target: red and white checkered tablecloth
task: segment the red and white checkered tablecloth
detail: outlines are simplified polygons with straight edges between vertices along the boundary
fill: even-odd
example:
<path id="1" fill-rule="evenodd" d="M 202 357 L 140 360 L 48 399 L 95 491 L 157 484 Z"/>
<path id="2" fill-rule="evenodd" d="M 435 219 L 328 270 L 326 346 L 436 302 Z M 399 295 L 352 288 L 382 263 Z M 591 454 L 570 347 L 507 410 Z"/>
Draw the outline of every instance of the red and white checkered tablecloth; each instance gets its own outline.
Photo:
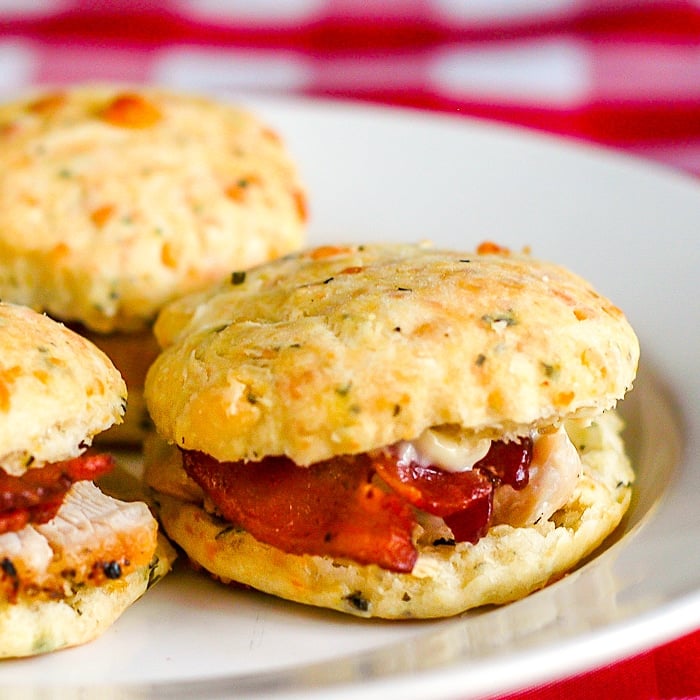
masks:
<path id="1" fill-rule="evenodd" d="M 0 92 L 31 83 L 60 83 L 99 79 L 264 90 L 305 95 L 342 97 L 482 116 L 593 141 L 631 152 L 692 173 L 700 173 L 700 3 L 684 0 L 301 0 L 238 2 L 222 0 L 168 0 L 162 1 L 0 0 Z"/>
<path id="2" fill-rule="evenodd" d="M 700 0 L 301 0 L 234 2 L 223 0 L 31 0 L 0 0 L 0 95 L 35 84 L 103 80 L 156 83 L 180 87 L 250 89 L 308 96 L 329 96 L 485 117 L 602 144 L 700 176 Z M 542 700 L 614 697 L 618 700 L 663 699 L 700 697 L 700 631 L 669 644 L 577 678 L 509 696 L 509 700 Z"/>

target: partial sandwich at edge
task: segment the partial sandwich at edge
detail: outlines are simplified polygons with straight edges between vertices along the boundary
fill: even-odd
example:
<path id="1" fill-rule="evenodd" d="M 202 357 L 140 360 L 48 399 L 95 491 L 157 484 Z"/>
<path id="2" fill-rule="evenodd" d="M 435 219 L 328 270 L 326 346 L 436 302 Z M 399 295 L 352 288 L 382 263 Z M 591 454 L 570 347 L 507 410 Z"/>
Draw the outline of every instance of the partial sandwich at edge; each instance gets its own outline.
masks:
<path id="1" fill-rule="evenodd" d="M 560 267 L 486 243 L 470 254 L 416 245 L 354 245 L 317 247 L 235 275 L 215 288 L 174 302 L 162 311 L 154 329 L 163 350 L 148 373 L 145 400 L 164 442 L 147 446 L 147 480 L 154 490 L 164 528 L 196 564 L 225 582 L 235 581 L 284 598 L 366 617 L 413 618 L 450 616 L 481 604 L 512 602 L 562 575 L 593 550 L 617 527 L 628 507 L 634 475 L 624 451 L 615 405 L 633 385 L 639 356 L 638 340 L 622 312 L 581 278 Z"/>
<path id="2" fill-rule="evenodd" d="M 126 399 L 126 385 L 108 358 L 91 343 L 58 323 L 27 308 L 0 302 L 0 658 L 31 656 L 91 641 L 105 631 L 145 590 L 169 570 L 174 552 L 158 534 L 158 525 L 145 502 L 123 502 L 104 494 L 92 481 L 112 470 L 115 461 L 108 455 L 87 450 L 95 436 L 122 420 Z"/>

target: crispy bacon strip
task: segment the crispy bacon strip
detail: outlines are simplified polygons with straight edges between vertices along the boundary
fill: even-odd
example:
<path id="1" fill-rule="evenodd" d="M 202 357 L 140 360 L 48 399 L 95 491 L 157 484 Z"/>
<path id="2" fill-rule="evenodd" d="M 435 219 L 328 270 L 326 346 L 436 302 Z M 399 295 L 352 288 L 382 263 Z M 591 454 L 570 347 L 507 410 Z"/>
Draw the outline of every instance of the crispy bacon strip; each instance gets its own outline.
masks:
<path id="1" fill-rule="evenodd" d="M 467 541 L 474 544 L 488 532 L 492 511 L 494 485 L 491 477 L 479 469 L 473 469 L 461 472 L 448 472 L 432 466 L 400 461 L 388 451 L 384 451 L 375 462 L 378 474 L 392 489 L 417 508 L 442 517 L 452 531 L 455 541 Z"/>
<path id="2" fill-rule="evenodd" d="M 532 460 L 533 442 L 530 437 L 523 437 L 518 440 L 509 442 L 499 441 L 494 441 L 485 457 L 474 465 L 474 467 L 487 472 L 493 477 L 517 490 L 523 489 L 529 483 L 529 468 Z"/>
<path id="3" fill-rule="evenodd" d="M 370 483 L 374 469 L 368 455 L 344 456 L 318 463 L 306 468 L 300 468 L 284 457 L 268 457 L 258 463 L 221 463 L 202 453 L 184 450 L 183 463 L 186 471 L 205 491 L 226 519 L 243 527 L 256 539 L 289 553 L 317 555 L 351 559 L 361 564 L 376 564 L 383 568 L 398 572 L 411 572 L 418 555 L 412 540 L 414 517 L 409 505 L 395 494 L 385 492 Z"/>
<path id="4" fill-rule="evenodd" d="M 21 529 L 29 523 L 41 524 L 53 518 L 60 507 L 67 492 L 75 481 L 92 480 L 109 472 L 115 466 L 111 456 L 102 454 L 80 456 L 66 461 L 48 464 L 39 468 L 29 470 L 20 476 L 11 476 L 0 468 L 0 534 Z"/>
<path id="5" fill-rule="evenodd" d="M 391 450 L 382 451 L 375 460 L 375 467 L 379 476 L 396 492 L 417 508 L 442 517 L 450 528 L 456 541 L 466 541 L 475 543 L 487 533 L 490 524 L 493 506 L 493 495 L 495 484 L 504 482 L 517 490 L 526 487 L 529 477 L 529 467 L 532 456 L 532 439 L 524 438 L 518 441 L 506 442 L 493 442 L 486 456 L 474 465 L 472 469 L 460 472 L 448 472 L 433 466 L 399 460 Z"/>
<path id="6" fill-rule="evenodd" d="M 459 472 L 447 472 L 431 465 L 422 465 L 415 462 L 399 461 L 391 451 L 383 451 L 374 459 L 374 465 L 379 476 L 396 492 L 417 508 L 442 517 L 464 510 L 475 500 L 488 495 L 493 489 L 492 481 L 487 475 L 476 469 Z"/>
<path id="7" fill-rule="evenodd" d="M 201 452 L 182 451 L 185 471 L 208 495 L 224 518 L 242 527 L 258 540 L 289 553 L 348 558 L 361 564 L 376 564 L 388 570 L 407 573 L 413 569 L 418 554 L 411 536 L 417 520 L 411 506 L 442 517 L 451 529 L 455 540 L 475 543 L 489 530 L 495 484 L 506 483 L 519 490 L 527 484 L 533 441 L 524 439 L 516 442 L 495 442 L 486 456 L 471 469 L 461 472 L 448 472 L 433 466 L 401 461 L 394 450 L 389 449 L 367 454 L 341 456 L 303 468 L 284 457 L 269 457 L 257 463 L 231 462 L 222 463 Z M 389 492 L 372 483 L 375 473 L 390 488 Z"/>
<path id="8" fill-rule="evenodd" d="M 445 516 L 444 521 L 451 530 L 456 542 L 468 542 L 475 544 L 489 531 L 493 509 L 493 488 L 487 493 L 482 493 L 475 497 L 468 507 L 464 509 Z"/>

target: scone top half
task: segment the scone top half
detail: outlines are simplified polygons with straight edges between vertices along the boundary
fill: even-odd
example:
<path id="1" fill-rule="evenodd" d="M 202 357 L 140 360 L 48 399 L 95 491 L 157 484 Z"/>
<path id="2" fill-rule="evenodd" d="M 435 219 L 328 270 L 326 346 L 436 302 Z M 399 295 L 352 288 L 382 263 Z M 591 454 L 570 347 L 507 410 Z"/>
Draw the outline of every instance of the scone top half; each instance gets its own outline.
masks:
<path id="1" fill-rule="evenodd" d="M 434 427 L 472 439 L 512 440 L 556 427 L 569 417 L 591 418 L 614 406 L 632 385 L 639 357 L 638 341 L 622 312 L 581 278 L 561 267 L 487 245 L 470 254 L 415 245 L 359 245 L 314 248 L 244 272 L 235 272 L 217 288 L 176 301 L 162 312 L 154 328 L 163 352 L 148 374 L 146 389 L 149 410 L 160 433 L 182 449 L 201 451 L 220 461 L 257 461 L 269 455 L 284 455 L 301 467 L 340 455 L 363 453 L 417 438 Z"/>
<path id="2" fill-rule="evenodd" d="M 304 238 L 306 219 L 305 194 L 290 156 L 278 135 L 251 113 L 220 101 L 144 87 L 106 86 L 77 86 L 29 96 L 0 106 L 0 298 L 44 311 L 63 322 L 77 322 L 98 333 L 147 329 L 163 302 L 212 283 L 233 266 L 248 267 L 298 248 Z"/>
<path id="3" fill-rule="evenodd" d="M 126 404 L 126 388 L 121 376 L 107 357 L 90 342 L 47 317 L 24 307 L 0 302 L 0 466 L 8 474 L 19 476 L 46 463 L 58 462 L 78 456 L 91 444 L 93 437 L 113 425 L 121 422 Z"/>

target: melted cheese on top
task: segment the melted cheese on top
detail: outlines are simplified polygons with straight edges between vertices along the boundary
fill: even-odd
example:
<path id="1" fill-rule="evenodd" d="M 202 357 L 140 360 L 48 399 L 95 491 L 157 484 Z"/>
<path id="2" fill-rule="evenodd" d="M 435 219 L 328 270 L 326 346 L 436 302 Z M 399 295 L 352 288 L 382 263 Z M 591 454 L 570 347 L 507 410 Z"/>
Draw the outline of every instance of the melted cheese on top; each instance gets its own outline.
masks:
<path id="1" fill-rule="evenodd" d="M 412 441 L 405 441 L 400 444 L 399 453 L 400 461 L 414 461 L 424 466 L 432 465 L 448 472 L 460 472 L 469 470 L 488 453 L 492 440 L 481 438 L 477 438 L 458 429 L 447 426 L 427 428 L 418 438 Z"/>

